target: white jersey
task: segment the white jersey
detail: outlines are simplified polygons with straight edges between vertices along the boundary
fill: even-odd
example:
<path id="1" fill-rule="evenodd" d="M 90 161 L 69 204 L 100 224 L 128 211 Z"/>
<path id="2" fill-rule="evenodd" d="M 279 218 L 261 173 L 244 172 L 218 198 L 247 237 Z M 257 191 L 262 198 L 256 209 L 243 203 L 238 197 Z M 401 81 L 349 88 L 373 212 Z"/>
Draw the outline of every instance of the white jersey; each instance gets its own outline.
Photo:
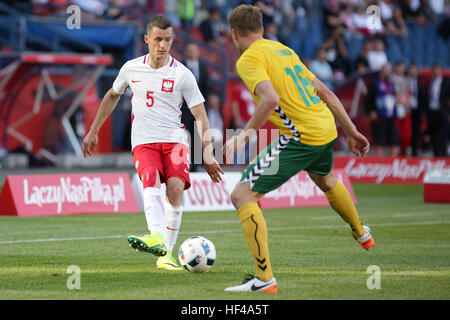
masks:
<path id="1" fill-rule="evenodd" d="M 124 64 L 113 84 L 113 90 L 118 94 L 123 94 L 129 86 L 132 91 L 131 101 L 132 105 L 132 119 L 131 140 L 132 150 L 137 145 L 163 142 L 184 144 L 188 146 L 187 135 L 181 122 L 181 107 L 184 100 L 189 108 L 200 104 L 205 101 L 199 89 L 195 78 L 191 71 L 181 63 L 169 55 L 168 64 L 155 70 L 148 64 L 149 54 L 129 61 Z"/>

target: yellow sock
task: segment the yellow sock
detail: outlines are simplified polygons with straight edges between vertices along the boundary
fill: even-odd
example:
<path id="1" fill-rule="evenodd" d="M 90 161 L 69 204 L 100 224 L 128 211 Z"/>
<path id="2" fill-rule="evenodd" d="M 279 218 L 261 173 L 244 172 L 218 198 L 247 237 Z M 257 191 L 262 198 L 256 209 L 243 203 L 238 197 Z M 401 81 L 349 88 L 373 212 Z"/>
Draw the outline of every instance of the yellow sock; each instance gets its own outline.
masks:
<path id="1" fill-rule="evenodd" d="M 249 203 L 241 207 L 238 212 L 247 244 L 255 260 L 256 268 L 256 277 L 263 281 L 269 281 L 273 276 L 269 257 L 268 246 L 268 239 L 266 223 L 259 205 L 256 203 Z"/>
<path id="2" fill-rule="evenodd" d="M 331 190 L 325 193 L 326 196 L 331 206 L 342 218 L 346 222 L 351 225 L 350 226 L 358 238 L 366 232 L 362 225 L 360 221 L 358 213 L 349 193 L 347 189 L 344 184 L 339 181 L 338 180 L 336 186 Z"/>

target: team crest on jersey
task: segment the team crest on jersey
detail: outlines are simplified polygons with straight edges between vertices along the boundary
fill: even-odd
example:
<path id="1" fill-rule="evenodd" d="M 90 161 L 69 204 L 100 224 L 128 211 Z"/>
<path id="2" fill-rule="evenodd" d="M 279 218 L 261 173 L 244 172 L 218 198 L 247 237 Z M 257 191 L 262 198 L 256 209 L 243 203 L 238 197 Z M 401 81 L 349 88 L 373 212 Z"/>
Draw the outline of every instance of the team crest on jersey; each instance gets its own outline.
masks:
<path id="1" fill-rule="evenodd" d="M 173 92 L 174 82 L 174 80 L 170 80 L 164 79 L 163 78 L 161 91 L 166 92 Z"/>

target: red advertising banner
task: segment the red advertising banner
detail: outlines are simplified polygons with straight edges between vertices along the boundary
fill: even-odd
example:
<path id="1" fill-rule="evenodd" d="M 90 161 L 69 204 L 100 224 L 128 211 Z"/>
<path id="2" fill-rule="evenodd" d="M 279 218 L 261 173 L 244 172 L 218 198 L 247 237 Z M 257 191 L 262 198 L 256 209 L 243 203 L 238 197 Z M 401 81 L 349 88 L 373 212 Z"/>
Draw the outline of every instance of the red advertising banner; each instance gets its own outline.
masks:
<path id="1" fill-rule="evenodd" d="M 329 206 L 329 204 L 325 194 L 318 188 L 305 171 L 302 171 L 293 177 L 276 190 L 273 191 L 266 194 L 260 199 L 259 204 L 261 208 L 275 208 L 298 207 Z M 337 179 L 344 183 L 348 190 L 355 204 L 357 201 L 349 178 L 343 170 L 332 170 Z"/>
<path id="2" fill-rule="evenodd" d="M 446 168 L 448 169 L 443 169 L 431 171 L 428 171 L 425 175 L 423 182 L 424 186 L 424 202 L 446 203 L 450 203 L 450 168 Z"/>
<path id="3" fill-rule="evenodd" d="M 0 193 L 0 215 L 33 216 L 109 213 L 119 212 L 121 213 L 140 212 L 134 193 L 131 187 L 129 176 L 125 173 L 106 173 L 104 174 L 68 174 L 34 175 L 8 176 Z"/>
<path id="4" fill-rule="evenodd" d="M 334 160 L 334 168 L 344 169 L 346 173 L 352 182 L 371 183 L 379 184 L 383 183 L 422 184 L 423 179 L 426 172 L 432 170 L 437 170 L 446 168 L 450 168 L 450 158 L 416 157 L 367 157 L 363 158 L 349 157 L 336 157 Z"/>

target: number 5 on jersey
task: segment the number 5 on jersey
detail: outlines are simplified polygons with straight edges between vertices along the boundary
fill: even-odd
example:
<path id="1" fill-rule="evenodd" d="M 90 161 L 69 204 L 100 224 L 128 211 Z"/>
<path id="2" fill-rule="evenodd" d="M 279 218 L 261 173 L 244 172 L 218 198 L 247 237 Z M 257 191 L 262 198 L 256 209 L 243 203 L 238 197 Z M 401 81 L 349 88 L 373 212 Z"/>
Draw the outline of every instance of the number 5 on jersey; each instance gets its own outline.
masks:
<path id="1" fill-rule="evenodd" d="M 152 95 L 153 93 L 153 91 L 147 91 L 147 100 L 150 100 L 146 102 L 147 107 L 152 107 L 154 104 L 154 99 Z"/>

